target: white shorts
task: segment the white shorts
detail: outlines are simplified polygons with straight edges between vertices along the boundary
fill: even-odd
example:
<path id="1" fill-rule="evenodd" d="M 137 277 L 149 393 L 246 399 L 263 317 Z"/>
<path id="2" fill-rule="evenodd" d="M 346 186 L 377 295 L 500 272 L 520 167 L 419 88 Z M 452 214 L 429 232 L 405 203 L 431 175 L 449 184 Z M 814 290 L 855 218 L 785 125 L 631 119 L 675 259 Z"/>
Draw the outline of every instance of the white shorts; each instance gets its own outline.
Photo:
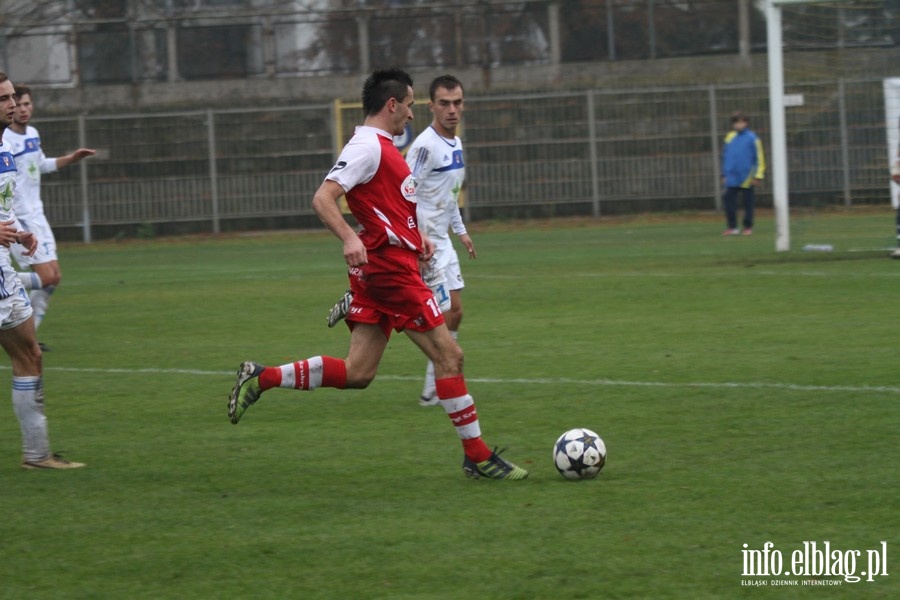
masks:
<path id="1" fill-rule="evenodd" d="M 464 281 L 461 272 L 458 260 L 451 262 L 440 269 L 434 267 L 434 261 L 433 259 L 423 275 L 425 282 L 433 292 L 440 306 L 441 312 L 447 312 L 450 308 L 451 302 L 449 292 L 464 289 Z"/>
<path id="2" fill-rule="evenodd" d="M 0 330 L 6 330 L 14 328 L 26 321 L 31 317 L 33 311 L 28 295 L 14 271 L 8 266 L 2 267 L 5 282 L 12 287 L 11 294 L 8 298 L 0 299 Z"/>
<path id="3" fill-rule="evenodd" d="M 33 256 L 25 256 L 26 249 L 18 244 L 11 244 L 10 251 L 18 265 L 23 268 L 34 264 L 45 263 L 58 260 L 56 240 L 48 221 L 45 216 L 41 215 L 32 220 L 20 222 L 23 228 L 36 236 L 38 241 L 38 248 Z"/>

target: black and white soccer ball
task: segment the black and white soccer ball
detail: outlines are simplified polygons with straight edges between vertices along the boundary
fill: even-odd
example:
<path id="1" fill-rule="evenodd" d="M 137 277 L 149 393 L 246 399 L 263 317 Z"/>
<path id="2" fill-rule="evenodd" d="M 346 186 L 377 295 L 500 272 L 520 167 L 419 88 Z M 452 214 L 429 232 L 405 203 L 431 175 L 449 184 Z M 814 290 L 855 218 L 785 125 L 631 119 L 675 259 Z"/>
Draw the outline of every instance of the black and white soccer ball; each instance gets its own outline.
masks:
<path id="1" fill-rule="evenodd" d="M 591 430 L 583 428 L 576 428 L 565 432 L 557 440 L 553 449 L 553 458 L 555 466 L 562 476 L 570 480 L 592 479 L 596 477 L 605 464 L 607 453 L 605 444 L 598 434 Z"/>

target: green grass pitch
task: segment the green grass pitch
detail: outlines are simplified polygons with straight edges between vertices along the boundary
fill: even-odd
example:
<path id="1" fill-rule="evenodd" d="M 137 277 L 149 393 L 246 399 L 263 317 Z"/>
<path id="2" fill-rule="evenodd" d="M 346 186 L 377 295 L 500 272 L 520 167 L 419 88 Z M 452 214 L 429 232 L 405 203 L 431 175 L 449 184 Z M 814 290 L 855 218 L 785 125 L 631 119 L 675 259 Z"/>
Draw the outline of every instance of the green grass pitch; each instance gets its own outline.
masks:
<path id="1" fill-rule="evenodd" d="M 376 380 L 367 391 L 269 391 L 236 427 L 226 417 L 226 398 L 241 360 L 280 364 L 318 354 L 345 356 L 347 328 L 327 329 L 324 316 L 346 287 L 339 243 L 324 231 L 62 246 L 63 280 L 39 335 L 52 350 L 45 355 L 46 404 L 54 448 L 89 466 L 73 472 L 24 472 L 19 468 L 20 434 L 8 402 L 0 427 L 0 599 L 270 598 L 339 599 L 769 598 L 895 598 L 900 596 L 900 501 L 898 497 L 900 410 L 900 262 L 887 259 L 894 219 L 889 209 L 817 216 L 813 242 L 833 243 L 834 252 L 803 252 L 802 221 L 791 253 L 775 253 L 771 219 L 763 218 L 752 237 L 720 238 L 720 218 L 694 216 L 474 225 L 478 260 L 463 259 L 465 315 L 460 337 L 470 390 L 476 399 L 485 439 L 532 472 L 521 482 L 472 481 L 462 476 L 460 444 L 442 409 L 417 406 L 424 360 L 403 334 L 392 337 Z M 791 554 L 807 540 L 862 554 L 855 571 L 865 570 L 866 551 L 886 542 L 888 576 L 828 587 L 775 587 L 776 580 L 838 579 L 822 577 L 746 577 L 743 551 L 772 543 L 789 569 Z M 577 425 L 598 431 L 609 448 L 607 466 L 593 481 L 567 482 L 553 470 L 551 447 L 558 434 Z M 9 387 L 8 361 L 2 362 L 0 382 Z"/>

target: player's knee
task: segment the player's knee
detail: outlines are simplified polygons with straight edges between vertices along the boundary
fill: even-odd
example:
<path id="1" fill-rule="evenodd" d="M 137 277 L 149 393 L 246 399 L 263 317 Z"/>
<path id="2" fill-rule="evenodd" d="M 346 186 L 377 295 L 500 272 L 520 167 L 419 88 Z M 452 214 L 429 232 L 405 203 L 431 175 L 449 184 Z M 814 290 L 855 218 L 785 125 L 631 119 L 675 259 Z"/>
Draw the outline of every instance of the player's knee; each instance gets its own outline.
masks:
<path id="1" fill-rule="evenodd" d="M 55 287 L 59 285 L 61 281 L 61 273 L 58 271 L 54 271 L 49 274 L 45 280 L 42 276 L 42 283 L 45 288 L 50 287 Z"/>
<path id="2" fill-rule="evenodd" d="M 349 389 L 365 389 L 374 381 L 377 371 L 374 369 L 363 369 L 353 368 L 349 363 L 347 367 L 345 387 Z"/>

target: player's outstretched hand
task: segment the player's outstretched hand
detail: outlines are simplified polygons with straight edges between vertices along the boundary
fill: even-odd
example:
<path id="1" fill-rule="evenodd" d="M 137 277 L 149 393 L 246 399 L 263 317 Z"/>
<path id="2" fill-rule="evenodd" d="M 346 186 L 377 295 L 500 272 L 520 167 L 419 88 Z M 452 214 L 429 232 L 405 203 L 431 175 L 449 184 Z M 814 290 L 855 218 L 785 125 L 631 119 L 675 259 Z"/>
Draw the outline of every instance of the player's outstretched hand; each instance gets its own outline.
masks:
<path id="1" fill-rule="evenodd" d="M 59 157 L 57 160 L 57 164 L 58 168 L 62 168 L 78 162 L 88 157 L 95 155 L 96 151 L 92 149 L 80 148 L 67 155 Z"/>
<path id="2" fill-rule="evenodd" d="M 81 160 L 88 157 L 95 155 L 96 151 L 92 149 L 80 148 L 73 153 L 75 161 Z"/>

